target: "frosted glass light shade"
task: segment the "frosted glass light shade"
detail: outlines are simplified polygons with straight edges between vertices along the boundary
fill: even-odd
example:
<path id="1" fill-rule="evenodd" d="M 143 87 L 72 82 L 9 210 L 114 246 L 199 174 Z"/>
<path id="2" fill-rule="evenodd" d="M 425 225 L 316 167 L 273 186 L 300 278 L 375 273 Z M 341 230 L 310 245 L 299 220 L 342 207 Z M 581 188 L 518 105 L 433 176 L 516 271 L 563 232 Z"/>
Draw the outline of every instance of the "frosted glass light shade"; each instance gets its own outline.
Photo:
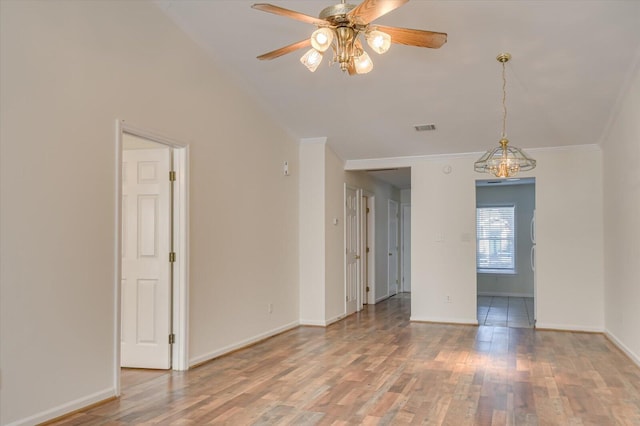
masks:
<path id="1" fill-rule="evenodd" d="M 303 55 L 300 60 L 302 64 L 304 64 L 309 70 L 309 71 L 313 72 L 317 69 L 323 58 L 323 54 L 315 49 L 312 48 Z"/>
<path id="2" fill-rule="evenodd" d="M 390 47 L 391 43 L 391 36 L 388 34 L 378 30 L 374 30 L 366 33 L 365 37 L 369 46 L 378 54 L 382 54 L 388 51 Z"/>
<path id="3" fill-rule="evenodd" d="M 320 52 L 325 52 L 331 45 L 333 41 L 334 35 L 332 30 L 328 28 L 320 28 L 313 32 L 310 40 L 313 48 Z"/>
<path id="4" fill-rule="evenodd" d="M 357 74 L 365 74 L 369 72 L 373 69 L 373 64 L 371 59 L 367 53 L 363 51 L 361 55 L 353 58 L 356 71 Z"/>

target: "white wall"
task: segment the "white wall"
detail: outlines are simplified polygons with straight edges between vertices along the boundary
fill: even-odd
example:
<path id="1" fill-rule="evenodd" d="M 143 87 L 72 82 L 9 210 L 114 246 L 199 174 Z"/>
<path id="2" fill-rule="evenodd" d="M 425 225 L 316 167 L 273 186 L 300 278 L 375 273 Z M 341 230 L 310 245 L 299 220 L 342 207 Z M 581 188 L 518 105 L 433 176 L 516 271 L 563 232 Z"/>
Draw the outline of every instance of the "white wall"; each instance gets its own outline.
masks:
<path id="1" fill-rule="evenodd" d="M 636 68 L 629 85 L 625 90 L 619 113 L 603 146 L 604 158 L 604 207 L 605 238 L 606 326 L 608 334 L 640 365 L 640 261 L 640 68 Z"/>
<path id="2" fill-rule="evenodd" d="M 226 75 L 155 6 L 145 2 L 1 1 L 0 23 L 1 226 L 0 368 L 3 376 L 0 392 L 0 423 L 38 422 L 114 394 L 114 313 L 115 189 L 115 122 L 118 117 L 134 125 L 191 145 L 190 247 L 190 360 L 202 360 L 250 340 L 298 324 L 298 149 L 296 141 L 269 119 L 247 92 Z M 282 176 L 282 161 L 289 160 L 292 176 Z M 268 314 L 267 302 L 274 304 L 274 313 Z"/>
<path id="3" fill-rule="evenodd" d="M 476 206 L 507 205 L 515 205 L 516 239 L 516 251 L 515 255 L 516 265 L 515 274 L 477 273 L 477 289 L 479 295 L 534 297 L 534 275 L 531 265 L 531 252 L 532 243 L 530 233 L 530 226 L 535 206 L 535 186 L 531 184 L 524 184 L 520 185 L 513 185 L 481 186 L 476 187 Z"/>
<path id="4" fill-rule="evenodd" d="M 300 191 L 299 222 L 300 226 L 299 237 L 299 289 L 300 323 L 310 325 L 325 325 L 325 272 L 326 268 L 325 255 L 325 148 L 326 137 L 316 139 L 305 139 L 300 142 Z"/>
<path id="5" fill-rule="evenodd" d="M 475 213 L 475 180 L 479 177 L 473 170 L 473 161 L 469 159 L 452 159 L 448 160 L 423 161 L 415 163 L 412 168 L 412 229 L 411 254 L 412 278 L 411 319 L 419 321 L 434 321 L 468 323 L 476 323 Z M 453 171 L 449 174 L 443 173 L 442 169 L 446 165 L 451 165 Z M 446 303 L 448 295 L 451 302 Z"/>
<path id="6" fill-rule="evenodd" d="M 325 225 L 326 261 L 326 296 L 325 317 L 327 322 L 332 323 L 346 315 L 345 302 L 345 283 L 344 274 L 345 248 L 344 241 L 345 237 L 344 226 L 344 193 L 345 175 L 343 161 L 326 145 L 325 181 L 326 195 L 325 216 L 324 221 Z M 337 219 L 337 224 L 334 224 L 334 219 Z"/>
<path id="7" fill-rule="evenodd" d="M 604 327 L 602 180 L 601 152 L 596 146 L 530 151 L 539 166 L 526 176 L 536 176 L 537 254 L 537 278 L 538 326 L 561 329 L 601 331 Z M 473 171 L 474 156 L 416 160 L 412 168 L 412 283 L 412 320 L 420 320 L 476 323 L 475 228 L 475 180 L 482 176 Z M 450 174 L 443 173 L 443 168 L 447 164 L 453 166 Z M 451 297 L 451 303 L 446 302 L 446 295 Z"/>
<path id="8" fill-rule="evenodd" d="M 532 155 L 539 161 L 537 167 L 532 173 L 536 178 L 536 280 L 537 326 L 541 328 L 549 328 L 594 331 L 604 331 L 604 301 L 603 205 L 602 184 L 602 153 L 598 147 L 577 147 L 561 149 L 533 151 Z"/>

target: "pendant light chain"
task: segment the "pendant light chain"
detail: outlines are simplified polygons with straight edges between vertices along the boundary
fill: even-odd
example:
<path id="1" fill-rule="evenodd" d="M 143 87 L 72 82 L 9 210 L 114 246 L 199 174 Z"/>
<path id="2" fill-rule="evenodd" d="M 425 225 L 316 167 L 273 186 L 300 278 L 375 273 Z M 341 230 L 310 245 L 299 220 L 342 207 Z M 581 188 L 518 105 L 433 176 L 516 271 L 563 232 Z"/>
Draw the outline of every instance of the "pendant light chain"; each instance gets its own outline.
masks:
<path id="1" fill-rule="evenodd" d="M 502 102 L 503 110 L 503 116 L 502 135 L 502 139 L 506 138 L 506 122 L 507 118 L 506 97 L 506 86 L 505 67 L 505 63 L 503 60 L 502 65 L 502 76 L 503 84 L 502 88 L 503 92 Z"/>
<path id="2" fill-rule="evenodd" d="M 528 171 L 536 168 L 536 160 L 530 157 L 522 149 L 512 146 L 507 146 L 509 142 L 506 137 L 506 123 L 507 117 L 506 94 L 506 67 L 505 63 L 511 59 L 510 53 L 501 53 L 496 58 L 502 65 L 502 105 L 503 109 L 502 136 L 499 142 L 499 146 L 489 150 L 482 155 L 474 164 L 474 170 L 478 172 L 489 173 L 499 178 L 510 178 L 522 171 Z"/>

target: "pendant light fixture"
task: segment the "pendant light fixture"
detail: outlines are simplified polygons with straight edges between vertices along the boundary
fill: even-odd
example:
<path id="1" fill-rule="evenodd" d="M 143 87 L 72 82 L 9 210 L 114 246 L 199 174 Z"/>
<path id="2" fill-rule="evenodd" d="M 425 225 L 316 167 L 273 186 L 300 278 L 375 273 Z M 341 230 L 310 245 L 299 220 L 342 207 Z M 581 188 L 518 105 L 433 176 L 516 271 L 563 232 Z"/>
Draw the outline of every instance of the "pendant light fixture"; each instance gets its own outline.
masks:
<path id="1" fill-rule="evenodd" d="M 506 136 L 506 120 L 507 116 L 506 99 L 506 88 L 505 65 L 511 58 L 510 53 L 502 53 L 495 58 L 502 64 L 503 98 L 502 96 L 503 118 L 501 138 L 499 142 L 500 146 L 494 148 L 488 151 L 473 165 L 476 172 L 490 173 L 499 178 L 506 178 L 515 176 L 520 171 L 527 171 L 536 168 L 536 160 L 533 159 L 520 149 L 512 146 L 508 146 L 509 141 Z"/>

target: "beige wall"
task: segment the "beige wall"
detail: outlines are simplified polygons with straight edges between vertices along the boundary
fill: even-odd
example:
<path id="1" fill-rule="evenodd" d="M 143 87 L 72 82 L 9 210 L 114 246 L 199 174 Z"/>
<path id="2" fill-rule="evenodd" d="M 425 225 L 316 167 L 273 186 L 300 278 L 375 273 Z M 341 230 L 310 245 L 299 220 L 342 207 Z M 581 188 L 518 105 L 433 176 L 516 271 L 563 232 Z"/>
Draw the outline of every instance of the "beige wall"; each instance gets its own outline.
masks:
<path id="1" fill-rule="evenodd" d="M 541 149 L 530 152 L 538 161 L 538 167 L 522 177 L 536 177 L 537 258 L 536 299 L 538 303 L 538 327 L 592 331 L 604 331 L 604 285 L 602 151 L 596 146 L 578 146 L 552 149 Z M 475 214 L 475 181 L 487 177 L 474 172 L 473 164 L 479 154 L 396 158 L 347 161 L 347 170 L 360 170 L 373 168 L 412 167 L 412 188 L 411 193 L 412 219 L 411 263 L 412 267 L 412 320 L 472 323 L 476 322 Z"/>
<path id="2" fill-rule="evenodd" d="M 609 334 L 640 366 L 640 190 L 640 67 L 637 67 L 628 87 L 624 88 L 624 95 L 617 118 L 613 124 L 611 133 L 603 145 L 604 157 L 604 200 L 605 238 L 606 326 Z"/>
<path id="3" fill-rule="evenodd" d="M 118 119 L 190 145 L 191 156 L 190 221 L 190 361 L 202 360 L 248 340 L 298 323 L 298 143 L 272 122 L 247 92 L 229 78 L 154 5 L 145 2 L 1 1 L 1 34 L 1 227 L 0 368 L 3 376 L 0 397 L 0 424 L 22 421 L 33 423 L 113 395 L 115 347 L 114 343 L 115 159 L 115 123 Z M 293 174 L 283 177 L 282 162 L 288 160 Z M 273 314 L 268 314 L 267 303 L 273 303 Z"/>
<path id="4" fill-rule="evenodd" d="M 325 168 L 326 138 L 303 139 L 300 143 L 299 152 L 300 156 L 299 213 L 299 301 L 300 323 L 310 325 L 325 325 L 325 319 L 325 228 Z"/>

